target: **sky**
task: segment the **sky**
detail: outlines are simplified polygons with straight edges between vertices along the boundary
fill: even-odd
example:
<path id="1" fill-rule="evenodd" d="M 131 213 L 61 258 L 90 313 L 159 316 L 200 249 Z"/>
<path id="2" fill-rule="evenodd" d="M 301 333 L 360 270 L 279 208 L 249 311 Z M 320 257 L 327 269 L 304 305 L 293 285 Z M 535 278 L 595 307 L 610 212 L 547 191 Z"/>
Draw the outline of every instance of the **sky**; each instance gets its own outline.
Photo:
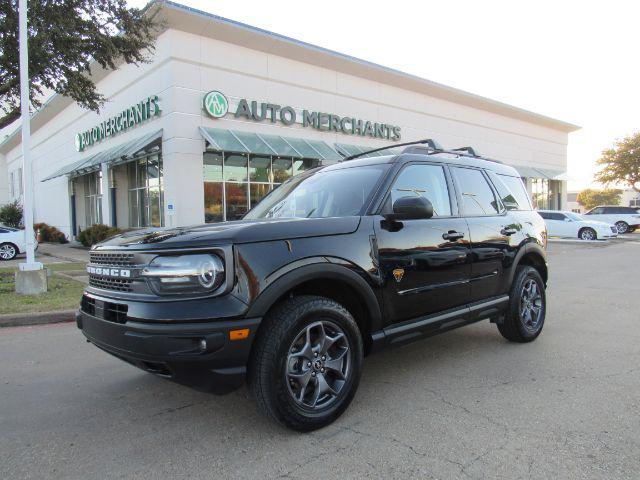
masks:
<path id="1" fill-rule="evenodd" d="M 318 2 L 283 0 L 178 0 L 183 4 L 399 70 L 581 126 L 581 130 L 569 135 L 568 158 L 569 190 L 589 187 L 601 152 L 616 140 L 640 130 L 640 64 L 638 60 L 640 4 L 637 0 L 581 1 L 446 0 L 345 1 L 325 0 Z M 131 6 L 143 7 L 147 0 L 128 0 Z"/>

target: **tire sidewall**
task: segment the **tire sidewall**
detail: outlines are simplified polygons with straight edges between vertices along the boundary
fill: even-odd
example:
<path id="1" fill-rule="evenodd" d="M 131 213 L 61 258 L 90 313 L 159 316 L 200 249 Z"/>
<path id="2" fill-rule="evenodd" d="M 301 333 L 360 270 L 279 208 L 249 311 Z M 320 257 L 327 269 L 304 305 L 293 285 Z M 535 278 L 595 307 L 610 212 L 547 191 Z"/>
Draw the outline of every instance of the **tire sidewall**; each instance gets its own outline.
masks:
<path id="1" fill-rule="evenodd" d="M 353 319 L 347 312 L 337 308 L 330 308 L 320 305 L 315 305 L 309 309 L 298 308 L 295 313 L 296 318 L 279 341 L 274 364 L 271 368 L 270 378 L 273 383 L 276 406 L 281 415 L 294 417 L 297 423 L 308 424 L 310 429 L 317 428 L 330 423 L 336 418 L 347 408 L 354 396 L 358 386 L 362 369 L 363 349 L 362 340 L 357 325 Z M 315 411 L 304 408 L 296 403 L 291 396 L 286 380 L 285 371 L 289 348 L 297 335 L 309 324 L 321 320 L 330 321 L 338 325 L 343 331 L 347 337 L 351 359 L 350 369 L 351 373 L 341 391 L 338 399 L 326 407 Z"/>
<path id="2" fill-rule="evenodd" d="M 516 279 L 512 296 L 511 309 L 510 313 L 515 322 L 519 332 L 523 339 L 529 341 L 538 337 L 542 331 L 546 318 L 546 309 L 547 305 L 546 296 L 546 291 L 544 282 L 537 270 L 531 267 L 524 267 L 519 273 Z M 525 328 L 524 324 L 520 315 L 520 304 L 523 285 L 528 279 L 532 279 L 536 282 L 541 293 L 542 303 L 542 318 L 536 331 L 532 332 Z"/>

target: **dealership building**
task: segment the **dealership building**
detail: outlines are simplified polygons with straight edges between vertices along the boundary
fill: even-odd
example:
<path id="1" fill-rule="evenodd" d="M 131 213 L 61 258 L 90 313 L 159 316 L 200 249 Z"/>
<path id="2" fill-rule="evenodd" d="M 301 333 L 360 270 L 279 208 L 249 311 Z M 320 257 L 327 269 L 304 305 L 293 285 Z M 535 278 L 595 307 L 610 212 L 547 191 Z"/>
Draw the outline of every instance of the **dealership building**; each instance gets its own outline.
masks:
<path id="1" fill-rule="evenodd" d="M 536 207 L 555 209 L 566 208 L 567 135 L 578 128 L 573 125 L 234 21 L 169 2 L 158 2 L 164 22 L 149 63 L 121 66 L 113 72 L 94 67 L 93 77 L 107 101 L 99 113 L 84 110 L 68 98 L 55 94 L 32 118 L 32 149 L 35 220 L 53 225 L 72 237 L 91 224 L 100 223 L 126 228 L 154 226 L 178 226 L 237 219 L 279 183 L 311 167 L 335 163 L 354 153 L 430 137 L 446 148 L 473 147 L 478 153 L 514 166 L 524 179 Z M 23 197 L 21 139 L 19 131 L 9 134 L 0 145 L 0 204 Z"/>

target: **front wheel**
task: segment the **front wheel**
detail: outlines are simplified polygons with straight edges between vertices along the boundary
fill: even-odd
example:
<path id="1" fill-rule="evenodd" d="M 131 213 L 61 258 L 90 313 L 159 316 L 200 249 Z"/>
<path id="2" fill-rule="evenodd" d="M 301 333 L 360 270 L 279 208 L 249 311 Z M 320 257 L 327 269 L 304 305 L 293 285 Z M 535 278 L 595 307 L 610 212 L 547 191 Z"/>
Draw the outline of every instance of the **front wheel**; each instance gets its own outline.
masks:
<path id="1" fill-rule="evenodd" d="M 305 295 L 289 299 L 278 306 L 266 317 L 256 340 L 249 363 L 248 378 L 249 387 L 261 410 L 275 420 L 291 429 L 302 431 L 314 430 L 330 424 L 344 412 L 353 398 L 359 383 L 362 368 L 363 344 L 359 329 L 351 314 L 340 304 L 328 298 Z"/>
<path id="2" fill-rule="evenodd" d="M 615 223 L 615 225 L 617 229 L 619 234 L 624 234 L 628 232 L 629 230 L 629 226 L 626 222 L 622 221 L 619 221 Z"/>
<path id="3" fill-rule="evenodd" d="M 546 313 L 546 295 L 544 282 L 538 271 L 534 268 L 529 266 L 522 266 L 517 269 L 510 293 L 509 306 L 502 323 L 498 323 L 498 328 L 503 337 L 510 341 L 522 343 L 530 342 L 536 339 L 541 332 L 544 324 Z"/>
<path id="4" fill-rule="evenodd" d="M 583 228 L 579 233 L 579 238 L 583 240 L 595 240 L 597 239 L 597 235 L 595 231 L 591 228 L 586 227 L 588 228 Z"/>
<path id="5" fill-rule="evenodd" d="M 9 243 L 0 244 L 0 260 L 6 261 L 14 259 L 17 256 L 18 252 L 17 248 L 13 244 Z"/>

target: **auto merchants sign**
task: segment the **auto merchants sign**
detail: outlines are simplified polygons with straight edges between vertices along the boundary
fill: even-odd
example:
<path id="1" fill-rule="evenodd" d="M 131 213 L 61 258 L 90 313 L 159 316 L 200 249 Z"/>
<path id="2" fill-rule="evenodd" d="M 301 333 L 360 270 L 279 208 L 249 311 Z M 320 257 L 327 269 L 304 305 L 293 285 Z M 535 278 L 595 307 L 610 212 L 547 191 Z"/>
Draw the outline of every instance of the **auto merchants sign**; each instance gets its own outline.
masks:
<path id="1" fill-rule="evenodd" d="M 158 96 L 150 96 L 129 107 L 117 114 L 104 120 L 97 125 L 83 132 L 76 133 L 75 142 L 76 150 L 80 152 L 92 145 L 128 129 L 133 128 L 155 116 L 159 116 L 161 112 L 159 105 L 159 101 Z"/>
<path id="2" fill-rule="evenodd" d="M 231 111 L 235 118 L 256 121 L 268 121 L 272 123 L 280 123 L 286 126 L 290 126 L 297 123 L 306 128 L 312 128 L 322 131 L 342 133 L 348 135 L 353 135 L 397 141 L 401 139 L 401 127 L 385 123 L 373 122 L 350 116 L 340 116 L 329 113 L 304 109 L 297 109 L 293 107 L 244 99 L 239 99 L 236 105 L 232 108 L 229 101 L 225 95 L 218 91 L 210 91 L 204 96 L 203 107 L 209 116 L 216 118 L 221 118 L 225 116 Z"/>

